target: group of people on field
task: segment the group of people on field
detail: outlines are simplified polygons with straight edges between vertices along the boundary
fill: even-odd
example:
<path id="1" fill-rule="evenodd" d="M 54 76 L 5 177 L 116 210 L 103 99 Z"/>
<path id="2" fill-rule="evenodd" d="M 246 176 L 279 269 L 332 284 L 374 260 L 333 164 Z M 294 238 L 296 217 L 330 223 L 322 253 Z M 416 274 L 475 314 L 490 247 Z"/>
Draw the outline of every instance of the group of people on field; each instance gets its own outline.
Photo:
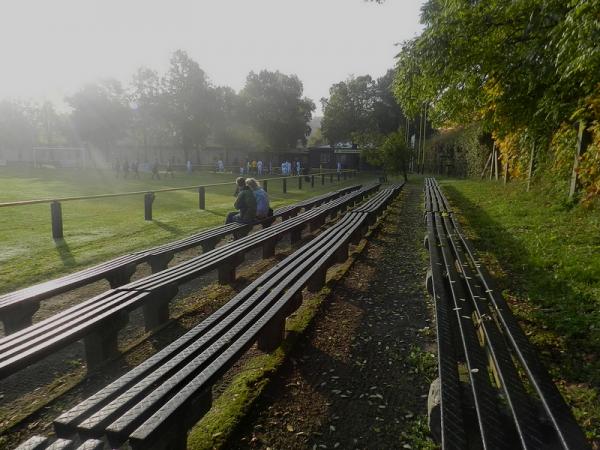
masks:
<path id="1" fill-rule="evenodd" d="M 240 166 L 240 175 L 245 175 L 243 174 L 249 175 L 253 174 L 254 175 L 259 175 L 259 176 L 263 174 L 263 160 L 246 160 L 245 166 Z"/>
<path id="2" fill-rule="evenodd" d="M 234 207 L 236 211 L 228 213 L 225 223 L 239 222 L 240 223 L 252 223 L 256 221 L 264 219 L 273 215 L 273 211 L 270 207 L 268 194 L 260 185 L 256 179 L 250 178 L 238 177 L 236 180 L 236 186 Z"/>

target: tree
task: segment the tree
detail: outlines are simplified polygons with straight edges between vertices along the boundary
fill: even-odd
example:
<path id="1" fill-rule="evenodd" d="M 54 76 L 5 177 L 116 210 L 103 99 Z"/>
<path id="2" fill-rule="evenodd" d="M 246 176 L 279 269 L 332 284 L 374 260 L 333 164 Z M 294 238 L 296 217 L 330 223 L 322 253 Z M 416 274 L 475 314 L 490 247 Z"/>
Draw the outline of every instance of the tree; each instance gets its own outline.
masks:
<path id="1" fill-rule="evenodd" d="M 23 152 L 31 149 L 36 140 L 36 130 L 31 118 L 27 113 L 26 107 L 22 104 L 5 100 L 0 102 L 0 159 L 4 159 L 10 153 L 14 152 L 22 156 Z"/>
<path id="2" fill-rule="evenodd" d="M 407 175 L 411 149 L 407 145 L 404 133 L 400 131 L 396 131 L 382 138 L 374 145 L 364 147 L 363 151 L 363 155 L 369 164 L 384 168 L 385 171 L 392 174 L 403 174 L 405 180 L 408 180 Z"/>
<path id="3" fill-rule="evenodd" d="M 382 77 L 374 81 L 369 75 L 357 77 L 351 77 L 347 80 L 333 85 L 330 89 L 330 98 L 322 99 L 324 114 L 322 125 L 322 133 L 330 144 L 338 142 L 364 140 L 360 136 L 372 135 L 376 133 L 383 135 L 396 131 L 405 121 L 404 113 L 397 103 L 392 90 L 395 72 L 391 69 Z"/>
<path id="4" fill-rule="evenodd" d="M 210 118 L 214 104 L 211 100 L 211 89 L 205 73 L 194 60 L 189 57 L 185 51 L 177 50 L 171 58 L 169 71 L 162 81 L 162 86 L 165 105 L 165 112 L 173 135 L 177 143 L 182 147 L 185 161 L 189 159 L 189 154 L 192 149 L 197 149 L 205 143 L 210 131 Z"/>
<path id="5" fill-rule="evenodd" d="M 321 99 L 324 114 L 321 125 L 323 135 L 331 145 L 338 142 L 351 141 L 354 133 L 365 133 L 373 129 L 374 123 L 373 113 L 375 94 L 375 85 L 370 75 L 353 77 L 333 85 L 330 89 L 330 97 Z"/>
<path id="6" fill-rule="evenodd" d="M 107 152 L 120 138 L 124 137 L 129 126 L 130 114 L 129 106 L 123 88 L 117 80 L 108 79 L 96 84 L 88 84 L 74 95 L 66 99 L 73 109 L 71 117 L 75 130 L 81 140 L 88 142 Z"/>
<path id="7" fill-rule="evenodd" d="M 165 110 L 165 99 L 161 87 L 161 81 L 158 73 L 150 69 L 142 67 L 137 70 L 133 77 L 130 93 L 128 98 L 132 109 L 132 133 L 136 142 L 144 147 L 146 151 L 146 159 L 149 159 L 148 151 L 150 146 L 155 145 L 166 144 L 170 139 L 168 117 Z"/>
<path id="8" fill-rule="evenodd" d="M 273 150 L 278 149 L 294 148 L 299 140 L 304 146 L 311 130 L 308 125 L 315 107 L 313 101 L 303 96 L 303 84 L 296 75 L 285 75 L 278 71 L 274 72 L 264 70 L 259 73 L 250 72 L 247 77 L 245 86 L 240 94 L 243 102 L 246 120 L 264 136 L 269 148 Z"/>

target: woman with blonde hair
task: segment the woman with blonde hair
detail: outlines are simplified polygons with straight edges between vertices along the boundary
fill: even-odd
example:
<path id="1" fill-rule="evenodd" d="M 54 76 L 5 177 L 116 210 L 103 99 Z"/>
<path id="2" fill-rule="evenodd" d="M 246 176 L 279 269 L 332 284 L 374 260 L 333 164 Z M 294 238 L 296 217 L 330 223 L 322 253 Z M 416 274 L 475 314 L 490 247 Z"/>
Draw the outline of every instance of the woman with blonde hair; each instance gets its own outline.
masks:
<path id="1" fill-rule="evenodd" d="M 253 178 L 247 178 L 246 181 L 246 185 L 253 193 L 255 197 L 256 201 L 256 219 L 263 219 L 269 217 L 273 215 L 273 211 L 270 207 L 269 202 L 269 198 L 267 192 L 262 188 L 257 180 Z"/>

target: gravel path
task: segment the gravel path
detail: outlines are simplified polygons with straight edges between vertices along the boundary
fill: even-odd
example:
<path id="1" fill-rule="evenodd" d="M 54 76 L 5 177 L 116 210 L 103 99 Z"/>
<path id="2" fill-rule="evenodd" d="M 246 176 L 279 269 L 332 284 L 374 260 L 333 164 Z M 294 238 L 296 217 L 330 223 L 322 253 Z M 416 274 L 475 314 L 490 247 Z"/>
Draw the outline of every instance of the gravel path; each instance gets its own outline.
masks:
<path id="1" fill-rule="evenodd" d="M 434 339 L 428 300 L 423 287 L 427 261 L 422 243 L 423 233 L 421 183 L 409 184 L 382 226 L 372 237 L 365 251 L 334 291 L 297 348 L 227 444 L 225 448 L 272 448 L 276 449 L 311 448 L 423 448 L 431 445 L 424 436 L 427 395 L 430 381 L 435 375 Z"/>

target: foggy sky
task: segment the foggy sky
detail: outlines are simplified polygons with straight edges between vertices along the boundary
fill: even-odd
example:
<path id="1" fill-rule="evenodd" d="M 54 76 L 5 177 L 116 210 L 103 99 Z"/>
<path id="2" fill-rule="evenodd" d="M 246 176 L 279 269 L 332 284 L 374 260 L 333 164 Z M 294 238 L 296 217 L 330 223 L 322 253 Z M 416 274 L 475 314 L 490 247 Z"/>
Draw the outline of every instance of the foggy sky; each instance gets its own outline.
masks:
<path id="1" fill-rule="evenodd" d="M 393 45 L 414 36 L 421 30 L 418 23 L 419 9 L 424 0 L 388 0 L 380 5 L 360 0 L 171 0 L 5 0 L 0 7 L 0 98 L 23 98 L 58 102 L 66 95 L 74 93 L 85 83 L 107 77 L 114 77 L 127 84 L 138 67 L 145 66 L 165 73 L 171 53 L 181 47 L 207 72 L 213 84 L 242 89 L 248 71 L 266 69 L 297 74 L 304 84 L 305 95 L 313 99 L 320 111 L 320 98 L 328 95 L 330 84 L 346 79 L 350 74 L 380 76 L 394 65 L 394 56 L 399 50 Z"/>

